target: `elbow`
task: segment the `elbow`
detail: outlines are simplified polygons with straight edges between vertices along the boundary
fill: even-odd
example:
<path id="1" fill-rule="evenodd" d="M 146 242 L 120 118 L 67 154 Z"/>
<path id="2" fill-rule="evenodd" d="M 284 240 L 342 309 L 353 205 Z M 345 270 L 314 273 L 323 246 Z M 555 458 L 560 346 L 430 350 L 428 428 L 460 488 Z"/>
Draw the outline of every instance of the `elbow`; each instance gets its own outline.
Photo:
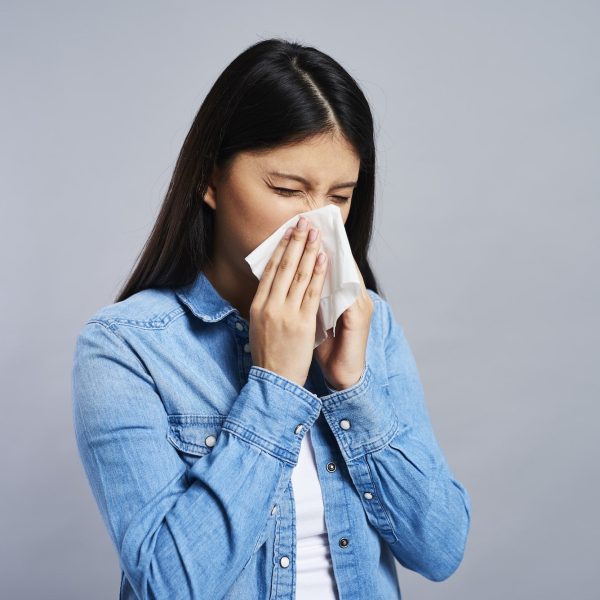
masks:
<path id="1" fill-rule="evenodd" d="M 460 510 L 450 522 L 452 526 L 446 529 L 444 536 L 436 536 L 436 542 L 428 546 L 434 549 L 428 553 L 428 559 L 420 573 L 431 581 L 441 582 L 447 579 L 458 569 L 464 558 L 471 521 L 469 499 L 465 492 Z"/>
<path id="2" fill-rule="evenodd" d="M 184 558 L 189 554 L 184 547 L 180 546 L 170 531 L 167 523 L 164 520 L 158 528 L 147 532 L 140 523 L 129 527 L 120 546 L 120 564 L 127 578 L 127 583 L 132 589 L 139 600 L 157 600 L 161 598 L 179 598 L 186 600 L 204 597 L 198 577 L 192 577 L 189 567 Z"/>
<path id="3" fill-rule="evenodd" d="M 391 545 L 392 551 L 398 561 L 405 567 L 418 573 L 429 580 L 439 582 L 446 580 L 456 571 L 462 562 L 464 557 L 469 527 L 469 519 L 467 515 L 461 527 L 453 527 L 451 531 L 447 528 L 442 531 L 438 529 L 434 537 L 422 535 L 417 544 L 417 535 L 412 535 L 412 544 L 405 544 L 398 538 Z"/>
<path id="4" fill-rule="evenodd" d="M 461 547 L 447 548 L 439 552 L 428 561 L 421 571 L 422 575 L 431 581 L 440 582 L 449 578 L 458 568 L 462 562 L 464 554 L 464 546 Z"/>
<path id="5" fill-rule="evenodd" d="M 461 485 L 459 495 L 454 496 L 456 501 L 451 504 L 450 510 L 441 511 L 430 510 L 426 519 L 422 520 L 418 527 L 413 527 L 411 536 L 413 543 L 410 548 L 405 547 L 401 550 L 397 547 L 397 557 L 403 565 L 417 572 L 429 580 L 438 582 L 446 580 L 458 569 L 464 558 L 471 521 L 469 496 Z"/>
<path id="6" fill-rule="evenodd" d="M 130 588 L 139 600 L 158 600 L 162 598 L 180 598 L 184 600 L 192 600 L 205 597 L 194 581 L 187 581 L 180 576 L 180 571 L 174 571 L 168 574 L 164 570 L 164 566 L 155 558 L 145 567 L 133 567 L 121 560 L 121 567 L 127 580 L 123 585 Z"/>

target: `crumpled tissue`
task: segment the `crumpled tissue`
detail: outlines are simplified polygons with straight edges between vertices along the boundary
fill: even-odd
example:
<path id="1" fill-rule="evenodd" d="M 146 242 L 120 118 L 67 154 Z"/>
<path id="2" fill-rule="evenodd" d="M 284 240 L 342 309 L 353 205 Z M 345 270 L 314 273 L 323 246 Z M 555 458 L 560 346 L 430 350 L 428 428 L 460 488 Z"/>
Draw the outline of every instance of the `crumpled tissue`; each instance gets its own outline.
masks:
<path id="1" fill-rule="evenodd" d="M 255 276 L 260 279 L 267 263 L 280 240 L 288 227 L 295 226 L 301 215 L 309 219 L 309 226 L 320 228 L 320 249 L 327 254 L 328 264 L 317 316 L 316 331 L 314 348 L 329 337 L 326 331 L 332 328 L 335 337 L 335 326 L 338 318 L 348 307 L 352 305 L 360 293 L 361 284 L 340 210 L 338 206 L 331 204 L 324 207 L 297 214 L 283 224 L 248 255 L 245 258 Z"/>

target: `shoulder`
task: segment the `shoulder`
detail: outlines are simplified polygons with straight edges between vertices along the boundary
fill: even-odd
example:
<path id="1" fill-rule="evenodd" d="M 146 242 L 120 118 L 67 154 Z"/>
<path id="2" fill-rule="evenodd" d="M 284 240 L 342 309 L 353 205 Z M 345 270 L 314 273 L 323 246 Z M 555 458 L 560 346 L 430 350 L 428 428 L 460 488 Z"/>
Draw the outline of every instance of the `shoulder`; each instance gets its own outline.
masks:
<path id="1" fill-rule="evenodd" d="M 416 373 L 417 369 L 414 355 L 401 320 L 396 317 L 390 302 L 372 290 L 367 290 L 375 305 L 372 318 L 372 328 L 375 333 L 375 341 L 383 351 L 389 373 L 394 373 L 400 370 L 412 374 Z"/>
<path id="2" fill-rule="evenodd" d="M 122 301 L 106 305 L 99 308 L 88 318 L 86 325 L 92 323 L 99 323 L 109 328 L 113 329 L 119 326 L 126 326 L 150 329 L 163 328 L 186 312 L 171 288 L 149 288 L 136 293 Z"/>
<path id="3" fill-rule="evenodd" d="M 146 361 L 173 351 L 178 332 L 168 326 L 173 323 L 181 323 L 180 316 L 185 314 L 185 310 L 174 291 L 169 288 L 149 288 L 136 293 L 122 301 L 109 304 L 98 308 L 80 327 L 75 336 L 74 343 L 73 373 L 91 376 L 94 372 L 107 374 L 103 369 L 113 368 L 114 363 L 128 366 L 129 370 L 145 377 L 147 368 Z"/>
<path id="4" fill-rule="evenodd" d="M 159 340 L 155 337 L 158 332 L 164 332 L 166 336 L 160 335 L 160 343 L 156 341 L 159 351 L 164 345 L 168 346 L 177 335 L 168 325 L 181 322 L 180 317 L 185 314 L 185 310 L 174 291 L 169 288 L 149 288 L 136 293 L 122 301 L 102 306 L 92 313 L 80 327 L 75 336 L 75 356 L 84 356 L 86 351 L 98 354 L 122 355 L 133 353 L 139 357 L 152 340 Z"/>
<path id="5" fill-rule="evenodd" d="M 367 292 L 375 304 L 372 318 L 378 327 L 382 335 L 386 337 L 391 333 L 394 328 L 402 329 L 395 317 L 392 307 L 389 302 L 378 293 L 371 289 L 367 288 Z"/>

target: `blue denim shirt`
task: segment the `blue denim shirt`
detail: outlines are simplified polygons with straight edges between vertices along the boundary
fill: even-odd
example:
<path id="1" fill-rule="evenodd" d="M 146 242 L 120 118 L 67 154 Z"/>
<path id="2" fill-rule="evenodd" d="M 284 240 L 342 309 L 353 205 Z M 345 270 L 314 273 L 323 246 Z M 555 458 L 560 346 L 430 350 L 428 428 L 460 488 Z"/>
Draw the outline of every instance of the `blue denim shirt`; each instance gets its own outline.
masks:
<path id="1" fill-rule="evenodd" d="M 470 524 L 470 496 L 450 470 L 432 430 L 415 361 L 401 326 L 395 320 L 388 302 L 368 289 L 375 305 L 368 342 L 365 368 L 358 383 L 340 392 L 328 387 L 314 358 L 304 387 L 251 362 L 247 322 L 201 272 L 193 284 L 175 289 L 148 289 L 98 310 L 81 329 L 76 340 L 72 376 L 73 423 L 80 457 L 96 502 L 119 557 L 121 569 L 120 599 L 236 599 L 294 599 L 296 571 L 294 494 L 290 476 L 298 458 L 301 442 L 309 427 L 324 501 L 325 521 L 336 583 L 341 600 L 387 600 L 401 598 L 393 560 L 435 582 L 450 577 L 462 560 Z"/>

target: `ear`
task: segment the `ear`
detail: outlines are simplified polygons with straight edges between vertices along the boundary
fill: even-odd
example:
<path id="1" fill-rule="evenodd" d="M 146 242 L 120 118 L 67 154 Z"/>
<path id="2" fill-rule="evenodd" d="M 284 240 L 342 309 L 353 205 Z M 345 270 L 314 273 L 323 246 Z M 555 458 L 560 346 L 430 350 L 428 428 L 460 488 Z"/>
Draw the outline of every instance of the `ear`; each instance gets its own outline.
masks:
<path id="1" fill-rule="evenodd" d="M 214 210 L 216 210 L 217 202 L 217 188 L 215 182 L 219 180 L 220 174 L 218 167 L 215 167 L 214 171 L 209 180 L 207 188 L 203 198 L 203 200 L 208 206 Z"/>

